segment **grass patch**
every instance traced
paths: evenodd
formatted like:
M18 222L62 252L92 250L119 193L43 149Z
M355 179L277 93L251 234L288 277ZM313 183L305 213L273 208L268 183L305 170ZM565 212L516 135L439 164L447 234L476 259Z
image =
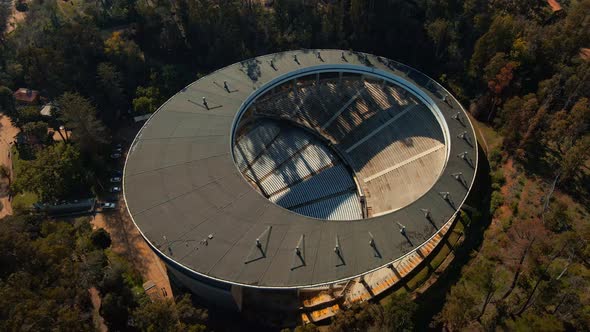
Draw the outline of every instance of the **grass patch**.
M503 139L493 128L486 124L481 122L470 116L470 119L474 126L475 132L478 140L482 146L486 149L488 153L493 150L501 147Z
M85 5L83 1L77 0L72 0L68 1L57 1L59 12L63 18L70 20L77 16L87 17L88 15L84 14Z
M31 209L33 204L38 202L38 198L36 194L31 192L25 192L17 194L13 197L12 203L12 206L13 210L18 211L22 211Z
M23 192L14 195L12 202L12 206L13 210L18 211L23 211L30 210L33 204L39 202L37 194L30 192ZM24 149L18 150L15 145L11 147L13 168L14 176L17 177L21 170L24 166L22 161L28 160L32 157L32 153L28 150Z

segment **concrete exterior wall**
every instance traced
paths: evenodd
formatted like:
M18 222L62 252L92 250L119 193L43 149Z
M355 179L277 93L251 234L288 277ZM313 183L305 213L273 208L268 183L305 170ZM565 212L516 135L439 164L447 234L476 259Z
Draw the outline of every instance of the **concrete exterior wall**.
M188 289L200 300L214 307L237 312L241 310L241 289L232 286L228 284L226 289L216 287L213 285L209 284L204 280L198 280L183 273L167 263L167 268L173 279Z

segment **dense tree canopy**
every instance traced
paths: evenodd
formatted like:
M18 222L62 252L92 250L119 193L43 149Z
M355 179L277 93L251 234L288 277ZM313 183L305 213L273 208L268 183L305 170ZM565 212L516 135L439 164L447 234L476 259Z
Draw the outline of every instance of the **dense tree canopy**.
M105 144L108 140L106 129L102 123L96 117L96 110L92 104L86 99L78 94L66 92L57 100L60 108L60 119L65 125L66 129L72 131L72 140L77 143L82 151L91 153L99 151L102 144Z
M0 229L0 325L0 330L7 331L27 329L41 331L59 330L66 331L93 331L91 306L88 289L95 281L94 274L100 274L106 261L101 249L92 245L88 238L92 231L88 223L85 219L74 223L58 221L43 221L32 215L3 218Z
M7 115L11 116L14 114L15 110L15 104L13 96L13 92L8 88L5 86L0 86L0 112Z
M155 301L146 301L133 312L133 319L137 327L142 331L183 331L198 332L205 331L206 327L200 323L204 322L207 318L207 313L201 309L194 308L189 296L187 295L179 299L175 303L171 300Z
M564 10L553 12L545 1L483 0L362 0L318 1L276 0L267 8L259 1L217 0L125 0L85 1L29 0L26 18L10 35L4 34L8 12L7 0L0 2L0 112L9 116L31 141L38 141L24 161L15 162L16 179L12 191L35 192L44 200L55 200L74 195L91 182L86 179L107 169L101 157L115 129L128 125L127 117L152 112L172 94L209 71L250 57L295 48L339 48L370 52L407 63L442 81L477 118L501 135L498 150L488 151L493 170L491 208L494 220L479 251L452 284L435 323L453 330L480 329L589 330L589 299L581 294L588 290L588 245L587 209L580 212L571 207L574 201L590 207L590 131L590 61L580 50L590 47L590 0L559 1ZM134 328L142 330L201 329L202 312L190 312L186 298L175 304L146 302L131 290L142 282L123 260L101 253L109 244L104 233L95 233L88 244L88 234L77 225L57 222L40 223L20 216L1 223L0 235L9 240L0 242L0 281L0 331L20 327L68 330L77 322L76 330L90 329L87 294L79 289L62 286L67 283L98 286L103 299L102 314L111 330ZM365 305L337 314L329 328L333 330L410 330L417 324L413 302L404 297L394 297L389 306ZM17 105L11 93L22 86L40 91L46 99L57 101L56 116L41 118L38 106ZM45 141L43 131L63 125L73 133L68 144ZM65 282L51 286L37 274L45 261L57 264L52 281L62 272ZM532 180L554 185L538 194L532 188ZM551 198L554 189L571 195L573 201ZM522 174L504 180L504 171L515 168ZM312 325L298 330L315 330ZM73 233L83 240L73 241ZM81 260L86 270L79 272ZM23 293L19 299L12 292Z
M37 152L34 160L19 160L17 179L14 184L14 190L18 192L23 191L31 191L36 193L40 199L47 202L51 202L60 199L67 198L74 190L82 185L84 170L82 167L79 151L72 145L64 143L60 143L48 147Z

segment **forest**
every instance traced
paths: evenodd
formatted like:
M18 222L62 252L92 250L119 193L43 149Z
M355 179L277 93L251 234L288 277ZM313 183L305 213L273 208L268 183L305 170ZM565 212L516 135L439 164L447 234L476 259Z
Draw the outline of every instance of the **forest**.
M259 55L300 48L339 48L371 53L408 64L440 82L459 99L475 120L479 142L489 162L489 197L478 203L478 221L485 224L477 242L463 252L464 261L432 297L393 294L389 305L367 304L339 313L326 328L331 331L397 331L418 329L551 331L590 330L590 46L590 0L325 0L100 0L43 0L17 1L16 11L25 15L19 24L10 23L14 4L8 0L0 0L0 109L29 139L40 143L22 151L21 172L9 189L14 193L33 192L44 200L61 200L97 190L96 176L104 173L105 154L115 132L129 124L133 116L151 113L178 90L215 69ZM18 211L0 221L0 330L92 330L92 308L86 289L95 286L103 298L102 316L111 330L176 331L207 329L207 313L185 297L173 302L151 303L137 292L141 281L133 267L109 250L109 235L89 228L86 220L58 221ZM17 107L12 93L22 87L37 90L43 98L60 106L49 121L29 107ZM50 127L57 130L63 124L72 131L73 144L56 143L45 135ZM315 325L297 327L295 331L315 331Z

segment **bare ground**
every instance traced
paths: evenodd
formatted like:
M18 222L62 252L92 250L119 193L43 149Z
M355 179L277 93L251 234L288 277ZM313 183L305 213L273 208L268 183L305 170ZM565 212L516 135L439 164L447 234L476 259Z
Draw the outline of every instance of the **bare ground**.
M142 275L144 281L150 280L154 282L161 298L173 298L173 294L165 267L163 263L150 248L133 223L127 211L124 200L119 198L117 210L104 213L97 213L93 218L91 222L94 228L103 228L110 234L112 241L112 248L114 252L119 254L129 260Z
M14 138L19 131L19 129L13 126L9 118L6 116L0 114L0 163L7 166L10 170L11 178L13 178L10 146ZM12 207L8 197L8 179L3 179L0 185L0 203L2 204L2 208L0 211L0 219L7 215L12 215Z
M88 289L93 307L93 319L96 329L101 332L107 332L108 328L106 325L104 320L99 311L101 306L101 299L98 291L95 287L91 287L93 288Z
M12 32L16 27L18 23L23 21L25 17L25 12L21 12L17 11L15 7L16 3L19 0L14 0L12 1L11 10L11 14L7 21L6 35Z

